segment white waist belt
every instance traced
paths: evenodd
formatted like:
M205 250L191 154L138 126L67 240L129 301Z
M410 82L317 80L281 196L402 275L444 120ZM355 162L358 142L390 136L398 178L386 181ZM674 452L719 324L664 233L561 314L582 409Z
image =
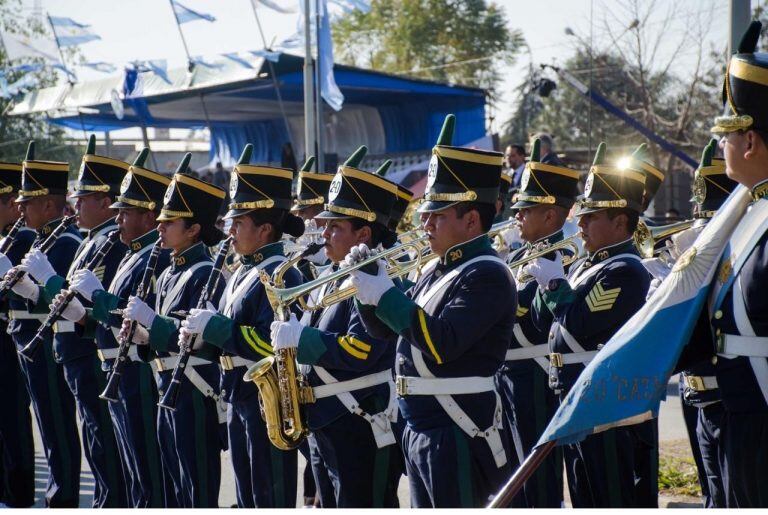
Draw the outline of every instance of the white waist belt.
M716 376L702 376L688 375L684 373L683 378L684 384L690 389L696 391L702 391L718 389L718 384Z
M512 349L507 350L505 358L506 361L514 361L530 359L541 357L545 357L549 355L549 348L548 344L535 345L535 346Z
M70 333L75 332L75 323L67 320L59 320L53 324L53 331L56 333Z
M723 334L718 341L717 350L719 355L731 355L753 357L764 357L768 358L768 337L752 336L746 336L727 334Z
M397 389L397 394L402 397L409 395L452 395L473 394L482 393L495 390L494 377L469 377L447 378L431 378L419 377L397 376L395 381Z
M386 370L350 380L326 384L312 388L316 399L324 398L358 390L378 385L387 383L392 381L392 377L391 370Z
M39 314L29 313L28 311L20 310L9 310L9 315L11 319L18 320L34 320L43 321L47 318L47 314Z
M219 359L220 365L223 370L228 371L232 370L239 367L249 367L255 364L257 362L238 356L221 356Z
M119 348L115 348L105 349L97 349L97 355L102 362L108 360L112 360L117 358L119 353ZM130 346L127 356L131 361L138 361L138 351L136 346Z
M156 358L150 362L154 372L163 371L172 371L175 367L179 359L178 355L174 355L168 357ZM190 356L186 366L190 367L209 364L213 363L211 361L194 356Z
M595 350L593 351L587 351L563 354L559 353L549 353L551 366L560 367L563 365L576 364L586 364L590 362L599 351Z

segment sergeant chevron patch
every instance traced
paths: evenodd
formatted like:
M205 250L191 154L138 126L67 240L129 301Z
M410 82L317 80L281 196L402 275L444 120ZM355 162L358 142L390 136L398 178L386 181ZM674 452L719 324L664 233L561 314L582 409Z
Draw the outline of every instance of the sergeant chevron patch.
M520 318L521 317L525 316L526 313L528 313L529 309L519 305L517 307L516 313L516 317Z
M586 302L591 312L610 310L614 304L621 290L621 287L605 290L600 282L597 282L590 292L587 297Z

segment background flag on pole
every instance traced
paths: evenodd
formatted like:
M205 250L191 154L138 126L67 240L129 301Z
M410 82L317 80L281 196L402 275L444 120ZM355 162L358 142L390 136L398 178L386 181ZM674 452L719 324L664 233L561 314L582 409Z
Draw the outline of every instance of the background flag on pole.
M255 0L257 4L263 5L275 11L286 14L293 14L299 11L296 6L292 7L287 5L281 5L279 0ZM283 0L283 4L288 3Z
M318 53L320 64L320 84L322 97L330 107L337 111L341 109L344 101L344 97L337 85L335 80L334 73L333 42L332 42L330 22L328 14L327 0L322 0L320 5L321 11L320 23L318 29Z
M96 62L86 62L81 65L103 73L111 73L117 70L117 67L109 63L101 61Z
M54 40L48 37L38 35L30 36L22 34L16 34L3 31L0 34L7 56L9 60L22 59L28 57L37 58L41 58L49 62L60 62L58 49Z
M51 25L55 36L61 48L78 45L92 41L101 39L99 36L91 31L88 25L81 24L67 17L63 17L49 16Z
M657 416L661 399L665 398L667 383L683 348L688 342L706 299L722 254L734 229L744 214L750 199L748 190L740 185L699 235L692 248L682 255L671 272L648 301L607 343L587 366L563 401L539 440L536 447L551 441L561 444L574 443L591 434L619 426L635 424Z
M175 0L171 0L172 5L178 22L180 24L198 20L204 20L209 22L213 22L217 19L209 14L199 12L191 9L181 4Z

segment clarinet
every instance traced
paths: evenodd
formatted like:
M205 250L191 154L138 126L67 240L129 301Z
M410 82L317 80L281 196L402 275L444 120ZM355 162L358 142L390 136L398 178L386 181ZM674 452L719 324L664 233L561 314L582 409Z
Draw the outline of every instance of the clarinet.
M30 362L34 360L34 357L44 340L47 333L52 327L75 296L77 292L71 289L67 289L62 292L64 295L61 301L56 303L51 304L49 313L33 338L19 353L24 359ZM110 232L106 240L99 248L97 252L85 266L85 268L92 271L101 265L107 255L119 238L119 231L115 230Z
M55 228L47 238L33 247L40 250L44 253L48 252L54 244L58 238L68 227L74 223L76 219L76 215L71 215L63 218L59 225ZM0 284L0 295L5 294L13 288L27 273L22 270L14 269L14 273L7 273Z
M5 254L10 248L13 243L15 238L19 231L25 224L23 216L19 217L9 231L9 232L0 245L0 253Z
M125 367L128 363L128 352L137 327L137 321L131 321L130 327L127 336L119 336L118 341L118 353L113 363L105 389L99 396L102 399L112 402L118 402L119 384ZM161 242L158 238L152 249L142 276L140 281L135 290L135 295L144 302L150 292L152 279L153 279L159 256L162 250Z
M185 337L180 339L179 345L180 349L178 360L172 374L171 381L165 394L158 404L159 407L167 409L174 410L177 400L182 378L184 374L191 352L191 342L189 337ZM231 236L222 242L204 288L199 298L197 305L197 309L205 309L208 301L214 293L222 276L222 271L232 240Z

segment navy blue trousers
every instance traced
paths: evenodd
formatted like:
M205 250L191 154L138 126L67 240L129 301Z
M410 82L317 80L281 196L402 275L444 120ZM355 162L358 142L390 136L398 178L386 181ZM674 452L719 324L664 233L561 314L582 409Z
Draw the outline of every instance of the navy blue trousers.
M328 474L327 468L320 454L314 439L310 436L306 441L309 454L308 462L312 472L315 488L315 493L319 501L321 508L336 508L336 501L333 484L332 484Z
M216 402L211 398L205 396L184 376L181 383L175 410L158 409L158 435L164 470L171 476L175 498L175 506L186 508L201 507L218 508L218 500L221 476L221 451L226 441L225 426L219 427ZM159 373L165 376L162 384L169 382L172 370ZM219 367L212 364L195 368L199 371L207 367ZM161 387L157 393L161 396L165 393ZM209 384L219 384L212 379L208 379Z
M106 402L97 397L105 387L105 376L101 369L101 364L95 353L95 345L91 342L94 347L94 353L63 363L64 376L75 399L81 424L81 431L85 456L89 464L95 480L93 508L111 507L127 507L127 490L109 409ZM83 345L88 343L84 340Z
M6 334L4 325L0 325L0 501L10 507L20 508L32 506L34 502L34 447L30 409L30 400L20 367L15 345L10 336Z
M768 450L768 412L730 412L726 410L721 429L721 434L725 459L725 468L723 480L726 493L727 508L763 508L768 507Z
M267 436L266 425L260 413L257 395L253 395L243 401L234 402L228 406L227 419L227 427L230 453L234 472L238 508L292 508L296 507L298 456L298 450L283 451L272 445Z
M510 464L513 471L528 456L559 406L559 399L548 386L548 374L536 364L532 364L537 368L517 369L503 367L497 375L498 391L501 397L504 417L503 421L511 457ZM544 460L513 501L511 507L536 507L559 508L563 502L563 461L561 447L556 447Z
M76 508L79 504L80 470L81 454L79 437L76 422L76 411L74 399L65 380L62 367L54 362L52 344L49 337L43 344L34 361L19 360L24 375L38 426L49 470L46 492L46 506ZM18 351L21 350L34 336L35 332L23 332L12 335Z
M402 433L401 441L410 488L411 500L411 507L459 508L484 507L511 476L511 468L509 463L497 468L487 442L481 438L471 438L456 425L420 431L414 431L410 425L406 425Z
M330 492L318 481L322 507L335 505L340 508L398 507L397 488L398 482L403 469L400 451L396 443L379 449L376 444L371 427L365 419L357 415L349 413L321 428L314 430L310 438L318 453L324 468L315 473L316 478L321 477L325 470L333 487L333 497L329 499Z
M696 432L697 440L702 458L710 504L705 507L726 508L726 493L724 485L725 461L721 439L721 428L725 416L725 412L721 402L698 409Z

